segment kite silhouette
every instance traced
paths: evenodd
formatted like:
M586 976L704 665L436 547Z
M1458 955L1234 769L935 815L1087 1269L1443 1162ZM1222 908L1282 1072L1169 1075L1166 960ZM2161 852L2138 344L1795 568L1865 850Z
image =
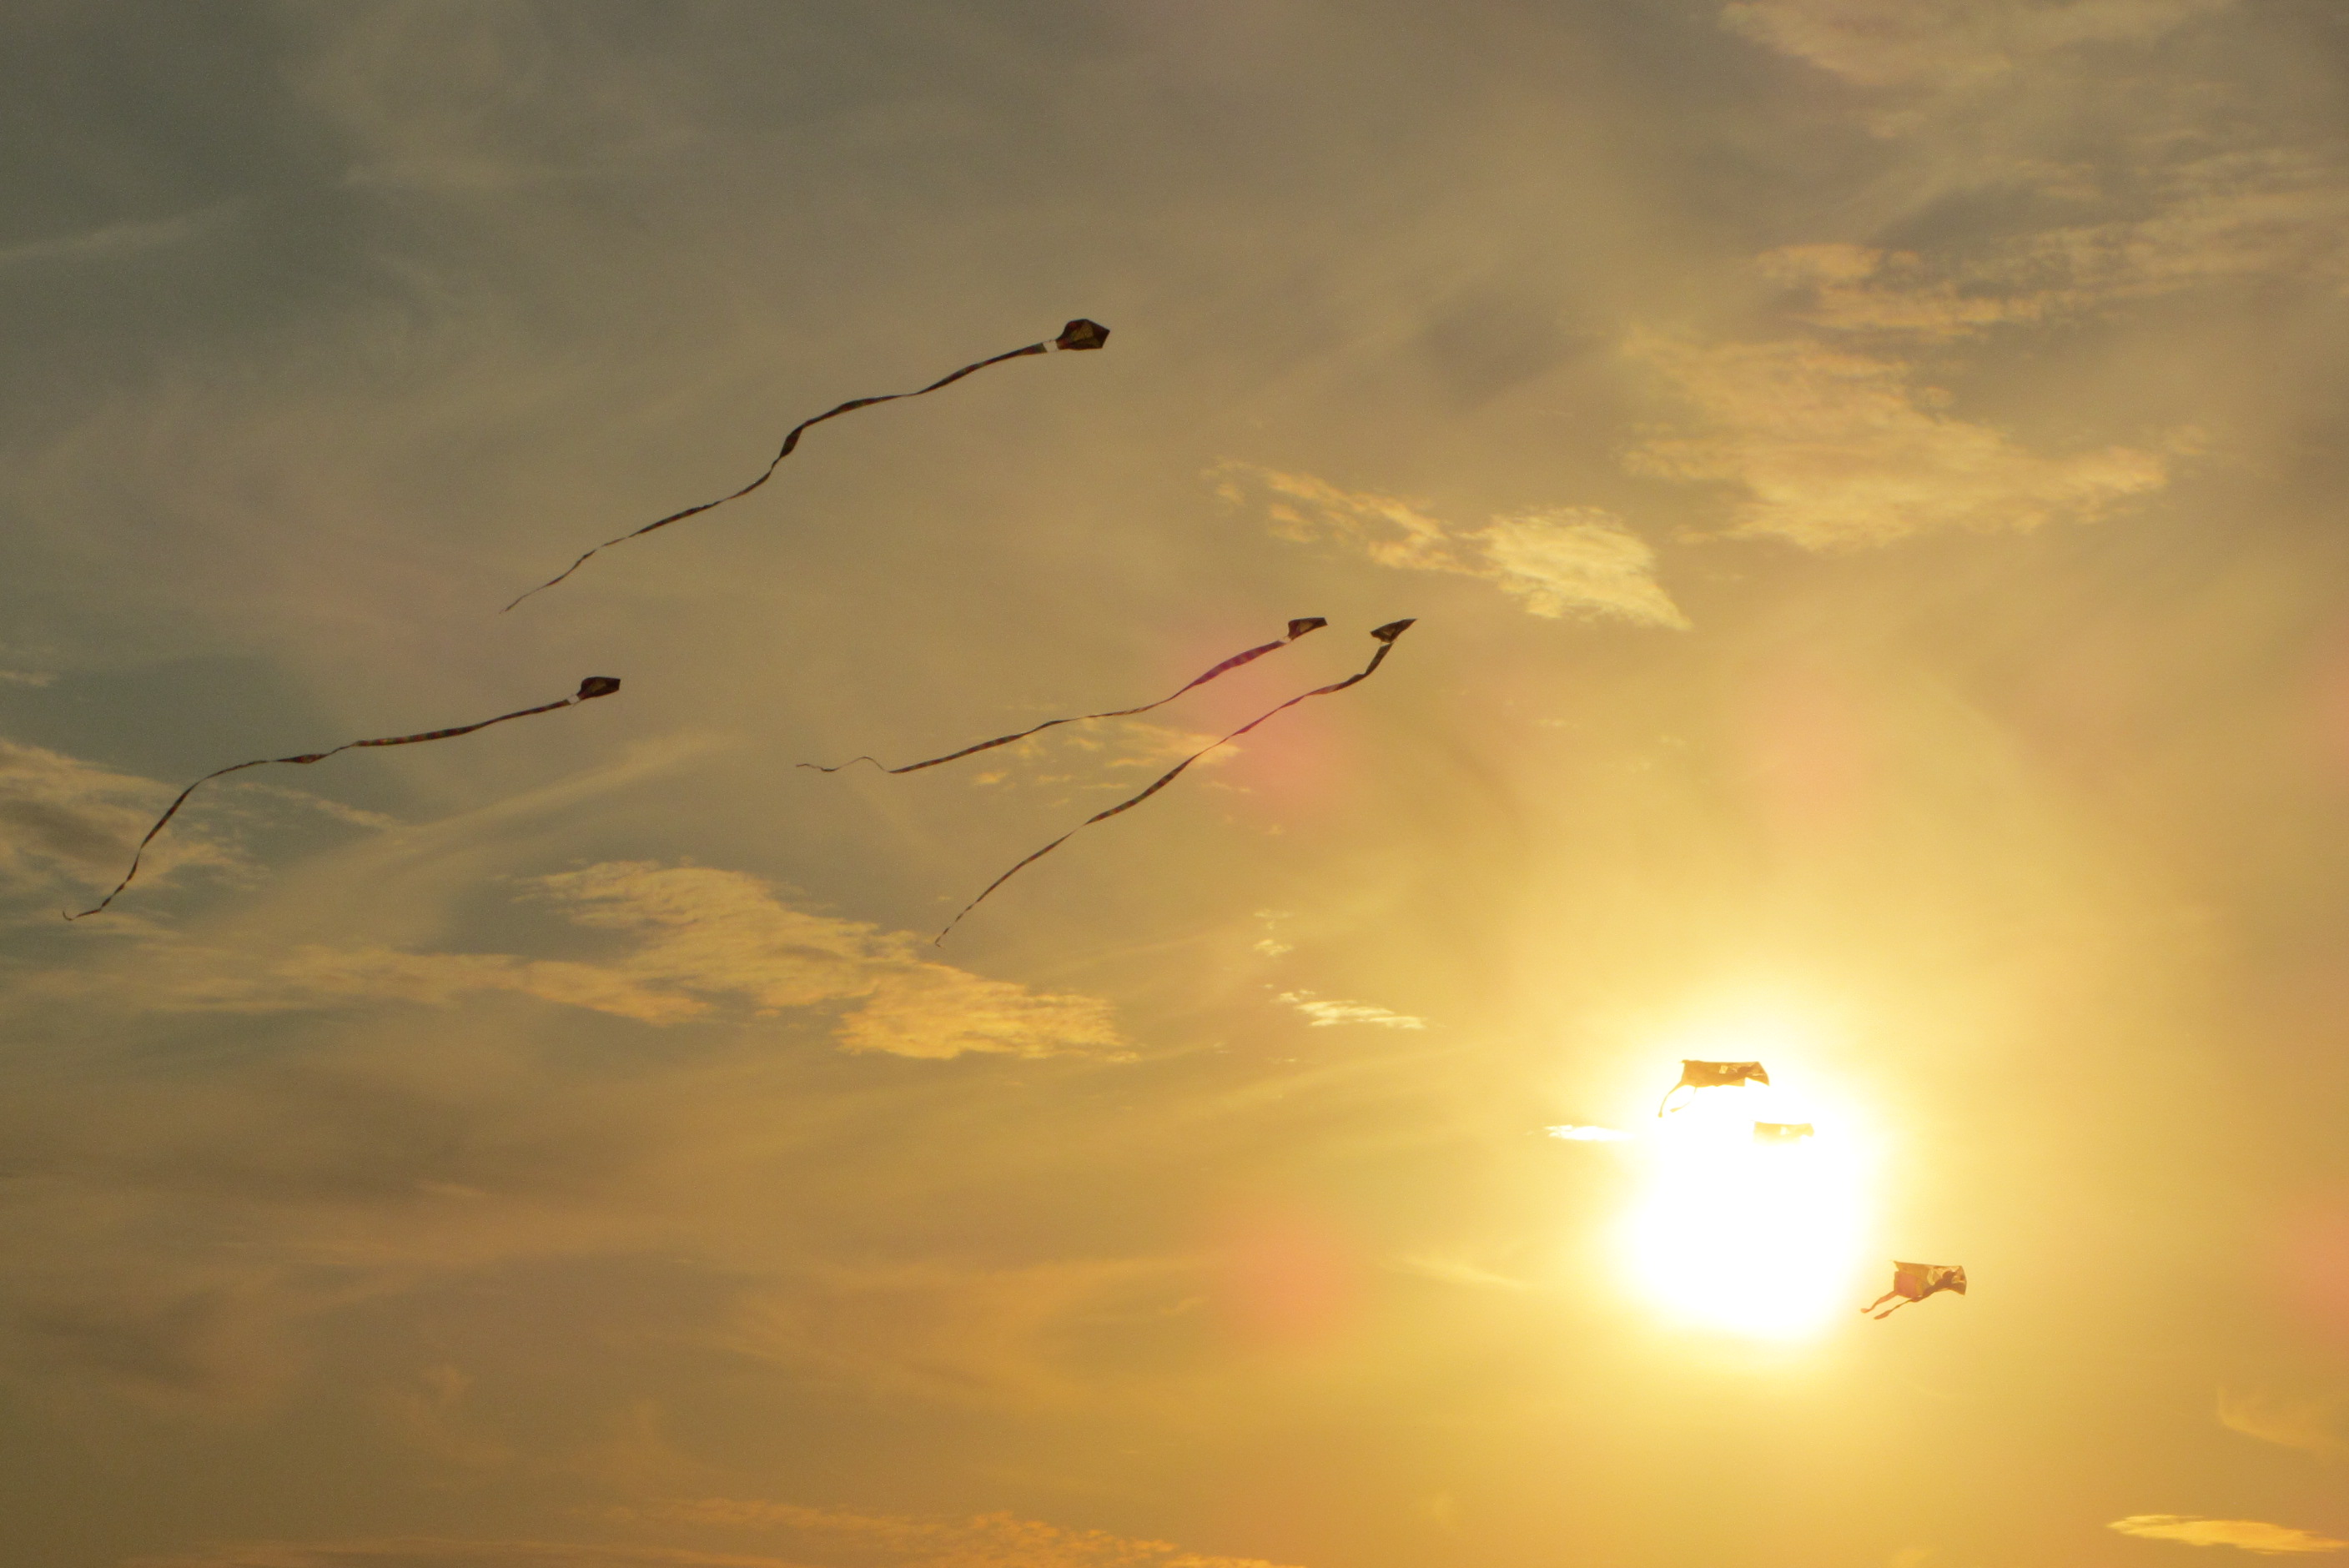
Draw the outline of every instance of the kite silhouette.
M1683 1074L1660 1104L1659 1119L1671 1108L1672 1097L1684 1088L1692 1090L1709 1087L1736 1087L1750 1081L1768 1085L1769 1078L1764 1065L1758 1062L1720 1062L1683 1059Z
M253 767L278 764L309 765L352 748L399 746L455 738L513 719L556 710L610 695L620 689L620 679L605 676L587 676L572 696L464 726L403 736L357 740L325 751L278 758L253 759L216 770L186 786L137 845L129 871L112 891L90 909L63 916L70 922L103 912L130 883L137 874L144 851L199 787L212 779Z
M1368 678L1380 667L1399 637L1416 622L1408 618L1381 625L1369 633L1380 645L1362 670L1340 681L1312 689L1290 698L1182 760L1139 793L1096 814L1027 856L1001 874L955 916L934 940L934 945L942 944L945 938L975 908L1020 871L1056 849L1082 830L1133 808L1165 788L1198 759L1250 731L1287 709L1310 698L1342 691Z
M802 762L798 767L830 774L859 762L866 762L892 776L925 769L1014 742L1058 726L1143 714L1172 702L1187 693L1328 624L1323 617L1308 617L1289 620L1285 636L1247 650L1225 659L1168 696L1140 707L1051 719L1020 731L982 741L945 755L889 769L869 756L860 756L840 765L828 766Z
M1961 1295L1967 1294L1967 1278L1961 1265L1942 1265L1895 1261L1895 1277L1892 1288L1859 1311L1863 1314L1874 1313L1878 1321L1905 1306L1946 1290ZM1895 1305L1880 1312L1875 1311L1889 1300Z
M793 452L802 433L814 425L879 403L920 397L945 387L986 367L1017 358L1060 351L1093 350L1104 346L1110 329L1090 320L1079 318L1068 322L1057 338L1027 346L966 366L918 390L853 399L804 420L789 431L777 454L760 476L731 494L679 511L590 548L557 575L518 596L504 608L509 612L529 597L562 583L602 550L641 536L750 494L768 482L782 461Z

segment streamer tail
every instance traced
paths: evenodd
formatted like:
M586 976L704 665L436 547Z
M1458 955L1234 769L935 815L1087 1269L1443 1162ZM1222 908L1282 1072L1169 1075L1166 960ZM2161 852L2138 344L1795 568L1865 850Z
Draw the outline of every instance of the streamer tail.
M852 758L843 764L829 766L802 762L797 767L831 774L860 761L867 761L889 775L900 775L935 767L1020 740L1047 729L1068 724L1140 715L1172 702L1193 690L1327 625L1325 617L1307 617L1289 620L1285 636L1229 656L1168 696L1138 707L1050 719L1019 731L981 741L944 755L890 769L867 756Z
M1028 345L968 365L914 391L854 398L801 422L788 432L776 455L758 477L730 495L678 511L590 548L561 573L519 595L503 608L509 612L527 599L564 581L600 552L743 498L762 487L795 449L802 434L812 427L849 413L886 402L921 397L944 388L980 370L1013 359L1053 352L1098 349L1105 346L1109 329L1081 317L1070 321L1056 339Z
M125 875L105 897L89 909L63 915L68 923L103 912L130 884L140 869L145 851L201 786L227 774L268 764L309 765L353 748L397 746L455 738L511 720L563 708L617 692L622 683L616 677L592 676L584 680L574 696L463 726L397 737L359 739L321 752L243 761L209 773L185 788L140 841Z
M1083 830L1134 808L1164 789L1197 760L1246 735L1276 716L1310 698L1335 694L1355 686L1373 675L1391 652L1397 638L1415 622L1407 618L1377 627L1371 634L1380 645L1362 670L1342 680L1297 695L1183 759L1137 794L1093 815L1062 836L1016 863L961 910L934 939L934 945L942 945L944 939L968 913L1021 870Z

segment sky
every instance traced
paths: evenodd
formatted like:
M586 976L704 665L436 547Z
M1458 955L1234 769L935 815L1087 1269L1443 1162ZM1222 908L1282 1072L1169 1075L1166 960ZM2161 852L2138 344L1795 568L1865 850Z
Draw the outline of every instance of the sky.
M0 50L0 1565L61 1568L2146 1568L2349 1552L2349 12L2332 0L1190 0L165 5L17 0ZM1102 352L1030 356L818 427L755 495L602 553L560 587L502 609L592 544L749 482L798 419L1042 339L1081 315L1112 329ZM181 786L232 763L460 725L559 699L598 675L619 693L454 739L236 773L196 793L111 908L81 921ZM1053 717L1139 706L1309 615L1330 624L1173 702L904 776L797 764L917 760ZM1409 619L1372 677L1291 708L949 918L1008 866L1272 706L1361 670L1377 625ZM1899 1261L1963 1265L1969 1290L1863 1317ZM1679 1094L1682 1059L1760 1060L1770 1082Z

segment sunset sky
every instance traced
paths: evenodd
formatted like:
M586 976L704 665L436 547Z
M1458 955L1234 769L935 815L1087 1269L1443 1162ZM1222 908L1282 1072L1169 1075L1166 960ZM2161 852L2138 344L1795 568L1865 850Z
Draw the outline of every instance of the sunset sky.
M2349 1552L2349 13L2339 0L948 0L286 4L15 0L0 52L0 1568L2158 1568ZM1112 336L823 425L754 496L602 553L561 587L500 612L590 545L750 480L794 421L1054 335L1081 315ZM467 723L560 698L598 674L619 694L457 739L235 774L196 795L111 909L77 923L186 781L227 764ZM1292 709L1019 874L934 947L936 932L1007 866L1274 704L1363 668L1375 625L1413 617L1372 678ZM1172 704L898 778L797 763L919 759L1051 717L1145 704L1305 615L1330 624ZM1655 1114L1687 1058L1764 1061L1772 1079ZM1971 1287L1868 1320L1897 1260L1964 1265ZM1756 1145L1754 1121L1813 1124L1810 1140Z

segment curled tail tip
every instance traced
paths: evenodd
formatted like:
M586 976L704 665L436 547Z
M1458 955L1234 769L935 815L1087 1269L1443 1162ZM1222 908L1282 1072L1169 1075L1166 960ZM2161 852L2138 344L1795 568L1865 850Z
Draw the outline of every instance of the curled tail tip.
M555 585L571 573L567 571L555 578L548 580L527 589L510 602L500 614L509 612L532 597Z

